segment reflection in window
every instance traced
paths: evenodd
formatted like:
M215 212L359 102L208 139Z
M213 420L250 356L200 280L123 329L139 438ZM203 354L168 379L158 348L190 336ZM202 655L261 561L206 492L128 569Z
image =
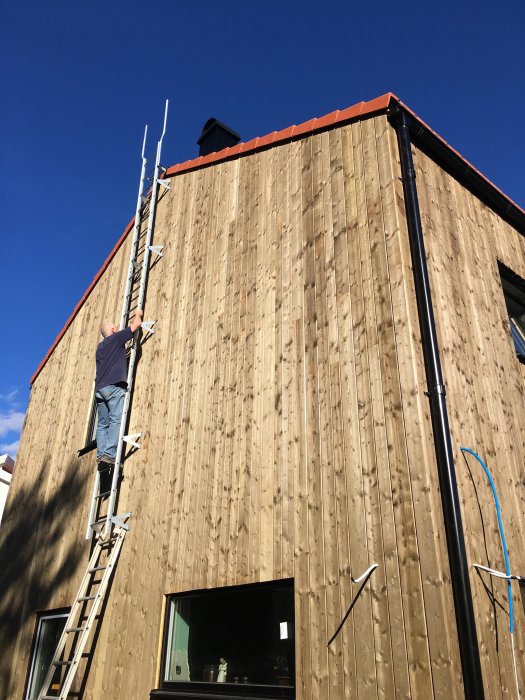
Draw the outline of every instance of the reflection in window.
M523 362L525 362L525 282L508 268L499 262L501 281L508 313L511 331L512 336L517 356Z
M294 604L293 579L268 583L210 590L169 597L165 649L164 684L182 682L227 683L252 685L294 686Z
M67 613L44 614L39 618L31 664L26 700L37 700L56 649L61 635L66 623L68 615ZM60 669L57 668L56 675L50 687L52 692L60 690Z

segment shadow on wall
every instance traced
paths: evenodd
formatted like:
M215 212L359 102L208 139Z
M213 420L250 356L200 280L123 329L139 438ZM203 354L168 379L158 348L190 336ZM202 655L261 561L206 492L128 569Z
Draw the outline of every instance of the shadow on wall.
M78 460L72 459L66 468L64 481L53 486L48 484L50 465L49 457L45 457L39 471L40 477L30 488L19 491L15 490L7 504L7 512L0 528L0 644L0 696L6 697L9 691L18 632L29 619L34 618L35 612L48 609L58 581L62 587L76 572L79 561L85 552L77 539L70 542L67 548L59 544L70 528L70 520L84 496L87 485L80 472ZM23 683L27 669L17 668L17 674ZM46 485L53 493L44 494Z

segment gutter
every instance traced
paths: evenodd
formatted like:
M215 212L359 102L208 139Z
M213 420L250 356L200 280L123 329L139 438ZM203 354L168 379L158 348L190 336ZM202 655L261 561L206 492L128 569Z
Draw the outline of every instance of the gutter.
M392 94L390 103L386 113L390 115L398 111L404 111L409 127L412 142L436 163L504 220L515 228L521 235L525 235L525 210L512 200L438 134L404 103Z
M439 478L448 552L465 696L466 700L483 700L484 692L469 575L452 446L446 402L446 392L443 380L427 265L411 147L410 127L420 127L404 109L396 105L389 118L397 133L406 212L421 335L428 392L424 392L429 398L435 449Z

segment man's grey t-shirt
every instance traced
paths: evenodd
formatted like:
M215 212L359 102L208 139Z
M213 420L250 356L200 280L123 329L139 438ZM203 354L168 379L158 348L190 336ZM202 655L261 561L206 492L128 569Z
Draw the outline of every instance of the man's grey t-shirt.
M95 391L107 386L122 383L126 383L127 375L127 364L125 344L133 338L133 333L129 327L123 330L113 334L103 339L97 347L96 356L96 374Z

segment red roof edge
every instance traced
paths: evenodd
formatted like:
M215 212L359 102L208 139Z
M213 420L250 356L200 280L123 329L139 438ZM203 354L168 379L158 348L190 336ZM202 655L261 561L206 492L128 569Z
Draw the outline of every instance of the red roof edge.
M165 176L170 177L194 169L243 155L279 143L283 143L293 138L298 138L352 119L364 118L373 114L385 111L389 106L392 99L398 99L391 93L387 93L368 102L361 102L351 107L341 111L338 110L318 119L312 119L299 125L294 125L277 132L273 132L265 136L255 138L247 142L240 143L235 146L175 165L167 169Z
M377 114L385 113L394 102L409 114L443 146L460 160L485 183L525 216L525 212L464 158L399 99L395 94L389 92L367 102L362 102L343 110L337 110L318 119L312 119L299 125L294 125L273 133L203 156L172 166L165 172L164 177L168 177L250 153L259 149L300 137L352 120L358 120ZM106 259L90 285L78 303L30 380L32 385L98 281L125 240L134 223L134 217L124 231L113 249Z

